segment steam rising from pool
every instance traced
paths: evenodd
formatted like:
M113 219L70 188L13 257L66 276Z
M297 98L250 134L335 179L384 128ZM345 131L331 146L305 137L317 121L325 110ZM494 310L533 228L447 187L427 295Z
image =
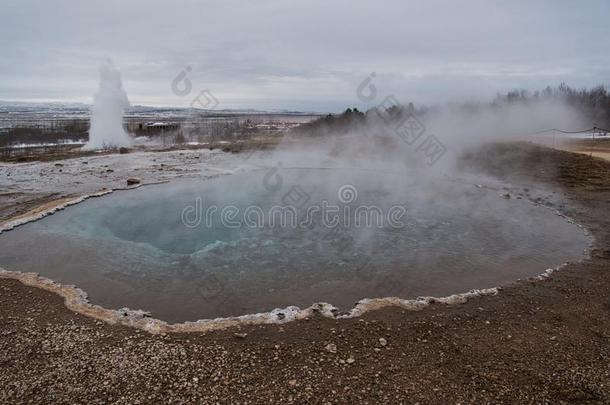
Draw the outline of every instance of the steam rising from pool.
M454 179L426 178L425 186L411 175L384 173L383 182L369 180L370 170L291 169L284 166L279 173L266 170L223 176L205 181L187 180L114 193L82 203L0 235L0 266L6 269L37 273L65 284L74 284L87 291L92 303L115 309L125 307L150 311L155 318L175 322L259 313L294 305L305 308L316 302L328 302L348 312L361 298L439 296L495 286L542 273L546 269L580 257L589 242L580 229L548 209L531 203L526 195L508 199L500 188L477 187L478 177L460 183ZM339 207L342 214L347 207L378 206L382 212L399 203L406 208L402 226L355 226L354 222L329 228L317 213L308 227L298 227L252 223L251 216L229 215L230 222L222 222L224 207L242 213L254 205L266 213L279 204L294 206L300 220L310 207L320 204ZM201 208L190 212L203 219L185 227L183 211L201 200ZM358 191L349 198L339 192L346 183ZM437 198L429 198L432 187Z
M570 260L580 259L589 241L581 229L540 204L528 189L461 168L459 157L467 146L477 142L499 125L505 133L515 130L504 125L506 115L488 111L477 116L447 115L426 118L422 134L406 126L397 128L382 115L369 114L365 124L340 133L286 136L273 151L245 151L227 159L229 175L201 181L185 180L123 192L88 201L35 223L26 224L0 237L0 266L10 270L38 273L64 284L74 284L88 292L91 302L109 308L125 307L150 311L155 318L173 322L251 314L294 305L305 308L316 302L328 302L347 312L362 298L440 296L496 286L536 275ZM121 125L123 109L128 103L118 72L109 62L101 68L101 82L93 112L90 148L125 145L129 140ZM405 210L402 226L355 226L362 207L387 219L395 206ZM268 222L277 207L297 207L298 224L304 216L307 226L274 226ZM547 109L531 107L515 121L529 125ZM308 209L321 206L338 215L338 221L325 221L320 211L310 218ZM509 108L506 117L514 118L515 108Z
M100 67L100 81L99 90L94 99L94 104L92 108L91 124L89 134L89 141L84 147L84 149L102 149L126 146L130 145L130 138L123 128L123 116L125 108L129 107L129 101L123 88L120 71L116 69L110 60L106 60Z

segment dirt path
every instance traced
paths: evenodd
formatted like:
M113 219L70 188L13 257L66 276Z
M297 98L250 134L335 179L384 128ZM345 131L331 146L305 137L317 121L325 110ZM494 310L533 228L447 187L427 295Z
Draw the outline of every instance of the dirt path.
M570 151L600 158L610 161L610 139L601 139L592 141L590 140L585 140L569 142L565 142L559 145L559 149Z
M359 319L340 321L315 317L307 321L227 330L205 334L151 335L129 328L104 324L68 311L58 296L8 280L0 280L0 403L8 403L328 403L550 403L610 403L610 163L580 155L521 144L517 145L496 145L468 157L463 166L486 171L506 179L517 178L558 184L575 204L569 214L590 229L597 241L590 260L566 267L545 281L521 281L504 288L499 295L477 298L459 306L434 305L418 313L392 309L378 310Z
M610 152L587 151L585 150L575 150L574 152L595 157L604 159L610 161Z

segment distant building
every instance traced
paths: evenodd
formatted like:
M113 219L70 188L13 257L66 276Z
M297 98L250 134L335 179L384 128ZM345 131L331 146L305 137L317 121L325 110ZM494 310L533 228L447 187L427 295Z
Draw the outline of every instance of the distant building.
M176 123L155 122L148 122L145 124L145 128L148 129L164 130L169 129L177 129L181 126L180 125Z

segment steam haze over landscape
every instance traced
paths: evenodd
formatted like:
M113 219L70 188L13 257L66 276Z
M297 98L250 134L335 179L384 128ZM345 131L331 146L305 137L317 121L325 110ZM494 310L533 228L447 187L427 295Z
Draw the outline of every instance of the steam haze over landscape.
M610 1L382 0L376 1L40 0L2 1L0 76L0 404L534 404L610 404L610 20Z

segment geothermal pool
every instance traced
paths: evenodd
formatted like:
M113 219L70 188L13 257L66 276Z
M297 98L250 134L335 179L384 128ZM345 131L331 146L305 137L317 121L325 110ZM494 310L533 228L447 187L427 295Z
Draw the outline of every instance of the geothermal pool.
M91 302L109 308L127 307L151 312L153 317L172 322L248 314L294 305L304 308L315 302L328 302L348 311L359 299L390 296L409 298L425 295L439 296L495 286L542 273L547 268L581 258L589 240L581 229L550 210L524 199L505 198L501 192L465 182L368 172L365 177L357 170L285 169L245 173L204 180L186 180L117 192L87 201L0 235L0 266L8 270L35 272L65 284L74 284L88 292Z

